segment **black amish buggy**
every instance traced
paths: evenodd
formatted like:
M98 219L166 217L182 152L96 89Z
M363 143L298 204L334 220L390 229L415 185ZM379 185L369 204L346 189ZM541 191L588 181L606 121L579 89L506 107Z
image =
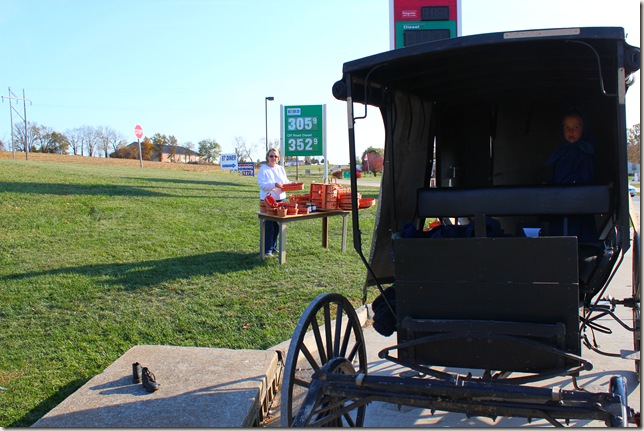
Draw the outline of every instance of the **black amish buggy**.
M344 63L342 79L333 85L333 96L347 103L354 247L367 268L366 288L375 285L381 294L373 303L375 327L385 335L395 332L398 343L380 352L378 356L410 369L399 376L369 375L361 325L349 300L334 292L318 296L302 314L288 350L282 392L281 420L283 426L362 426L368 402L382 401L474 416L540 418L558 426L573 419L602 420L608 427L639 423L639 414L628 403L625 376L613 375L606 393L589 392L578 386L578 377L593 367L582 355L582 344L609 355L596 347L593 338L606 330L599 319L612 318L633 335L633 345L624 346L623 356L634 360L639 379L640 321L640 267L638 223L630 223L625 112L626 92L640 66L640 50L625 43L624 29L603 27L532 30L478 35L441 40L390 51ZM384 170L369 258L363 254L357 202L355 123L375 108L379 110L385 129ZM561 158L556 149L564 143L565 113L575 107L573 118L583 126L588 177L566 181L548 180L548 160ZM609 296L611 279L630 248L633 256L633 289L631 297L616 299ZM543 381L558 376L572 379L572 391L543 386ZM619 318L615 307L625 307L632 319ZM560 156L566 163L579 164L574 157Z

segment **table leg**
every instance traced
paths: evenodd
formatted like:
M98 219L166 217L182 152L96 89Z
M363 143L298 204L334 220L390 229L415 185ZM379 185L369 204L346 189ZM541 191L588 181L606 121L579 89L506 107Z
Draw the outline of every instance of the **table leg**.
M266 220L260 218L259 222L260 226L260 238L259 242L260 252L259 251L260 260L264 261L265 255L265 241L266 237L265 228L265 224Z
M279 263L284 265L286 258L286 224L284 223L278 222L279 228Z
M322 220L322 247L327 248L328 248L328 217L323 217Z
M341 251L345 253L346 248L347 232L348 220L348 215L349 214L341 216L343 217L343 221L342 240L342 246Z

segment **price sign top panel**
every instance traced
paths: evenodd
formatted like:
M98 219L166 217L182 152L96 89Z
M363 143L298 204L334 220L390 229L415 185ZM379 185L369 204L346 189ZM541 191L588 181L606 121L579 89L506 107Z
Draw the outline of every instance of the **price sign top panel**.
M323 136L324 130L323 105L302 105L298 106L284 106L284 130L285 156L318 156L323 155Z

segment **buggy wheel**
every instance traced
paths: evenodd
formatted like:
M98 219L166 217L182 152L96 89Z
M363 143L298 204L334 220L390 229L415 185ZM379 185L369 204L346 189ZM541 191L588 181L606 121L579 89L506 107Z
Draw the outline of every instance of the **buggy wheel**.
M356 313L349 301L340 294L328 293L319 296L307 307L300 319L290 343L284 370L284 376L281 393L281 427L324 425L333 427L344 426L363 426L366 406L347 398L343 399L323 395L321 389L323 382L313 377L314 372L319 371L330 373L352 374L367 373L367 355L361 325Z
M619 409L611 416L610 425L612 427L628 427L629 420L627 400L627 390L626 379L621 376L613 376L610 380L610 392L612 395L620 397L620 404Z

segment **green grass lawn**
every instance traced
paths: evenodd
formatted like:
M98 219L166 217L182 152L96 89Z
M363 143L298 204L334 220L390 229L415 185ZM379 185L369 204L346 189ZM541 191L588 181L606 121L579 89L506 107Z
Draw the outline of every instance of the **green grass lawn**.
M193 172L126 167L0 159L0 320L0 385L8 390L0 392L0 427L20 427L29 426L134 345L149 344L229 348L265 349L290 338L301 313L318 294L333 291L347 296L355 306L360 306L366 271L353 247L350 225L347 252L341 253L341 217L329 218L329 250L321 247L321 220L311 220L288 225L287 263L280 267L275 258L261 263L258 256L259 226L256 214L260 204L256 178L225 172ZM364 254L368 254L376 207L360 212ZM377 197L377 188L360 188L363 197ZM370 290L369 302L375 297L375 290Z

